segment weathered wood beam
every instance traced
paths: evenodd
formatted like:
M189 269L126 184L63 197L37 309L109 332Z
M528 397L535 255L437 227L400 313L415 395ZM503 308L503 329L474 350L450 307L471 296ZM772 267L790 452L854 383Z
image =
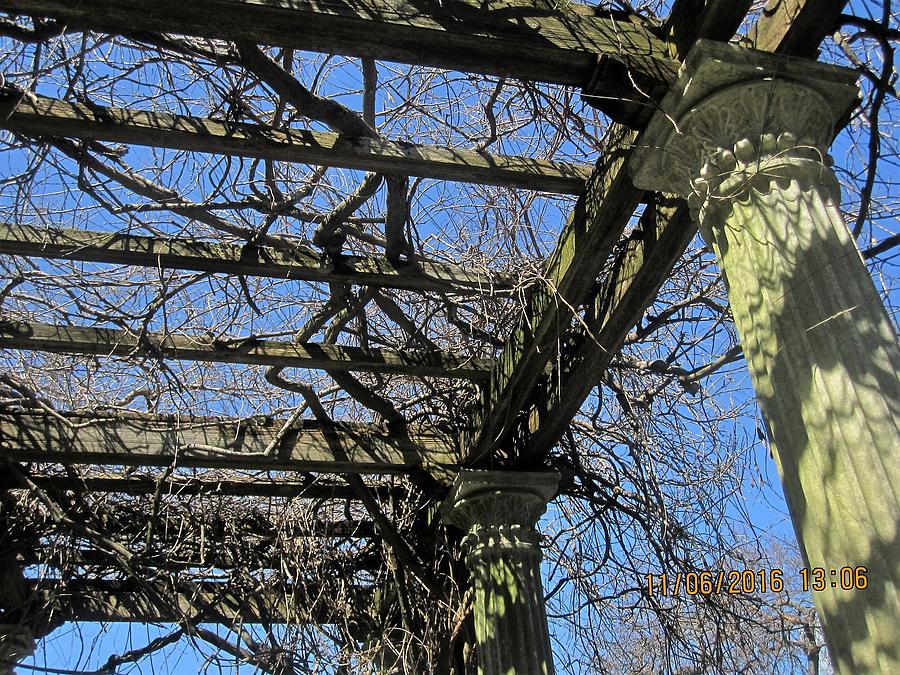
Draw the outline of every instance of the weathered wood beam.
M208 242L184 238L163 238L106 232L36 227L0 222L0 253L8 254L168 269L180 269L308 281L349 283L357 285L458 293L494 293L506 291L516 286L514 279L501 275L487 275L458 266L431 262L402 263L380 258L342 255L335 260L324 260L302 248L283 250L267 247Z
M685 205L674 199L673 204L663 207L648 206L637 232L641 236L629 239L624 250L620 253L588 310L574 327L565 334L559 358L553 363L552 373L539 383L511 435L511 454L521 463L538 463L550 452L620 349L627 335L637 323L695 234L696 228Z
M464 449L464 463L475 466L489 457L521 465L540 464L589 393L588 378L593 386L628 333L690 241L694 228L678 209L653 210L652 203L642 228L649 238L645 243L632 241L613 263L612 276L599 285L595 283L644 193L635 188L625 168L633 146L641 143L637 133L620 131L619 139L605 152L558 241L545 272L546 285L532 294L523 318L496 365L482 399L483 408L476 420L477 430ZM693 31L694 37L729 38L740 9L717 2L706 2L700 13L686 13L670 20L667 30L680 34ZM583 304L593 307L572 326L576 313ZM710 32L697 34L694 23Z
M753 47L757 49L798 56L816 57L819 46L823 39L834 32L839 24L839 17L848 0L768 0L758 21L751 29L748 36Z
M284 550L272 550L260 553L245 551L226 552L210 551L204 561L193 559L183 551L173 552L170 556L163 552L149 556L139 554L134 557L132 563L134 569L142 570L148 575L161 571L167 574L183 573L192 574L203 573L209 570L215 570L219 573L223 570L242 569L256 571L280 571L285 561ZM54 569L70 573L75 568L91 568L88 573L110 569L111 563L109 555L94 549L83 549L69 548L64 552L60 549L48 551L40 550L28 551L19 557L23 565L40 565L47 569ZM345 543L346 538L342 537L341 543Z
M57 621L172 623L184 620L197 620L210 623L274 623L278 624L325 623L343 620L343 616L328 606L322 595L311 589L289 588L249 593L244 588L220 582L182 582L177 592L161 583L148 582L142 585L126 581L102 580L74 580L66 581L25 579L28 591L38 606L45 607ZM359 596L367 595L363 589Z
M284 426L284 420L267 418L238 421L184 416L157 417L139 416L118 416L102 419L71 414L63 418L37 413L2 413L0 417L0 456L19 461L61 463L108 464L138 466L182 466L189 467L394 474L422 471L443 482L451 480L458 462L458 441L447 433L421 428L389 431L372 425L336 424L327 426L311 421L298 422L270 452L265 452Z
M726 39L736 33L753 4L753 0L674 0L664 30L669 42L670 55L682 61L698 38L717 38Z
M80 493L94 492L101 493L114 493L132 496L154 495L158 492L163 496L197 496L280 497L294 499L317 499L356 500L359 496L346 483L318 480L295 480L287 478L272 479L256 477L215 478L211 477L193 478L171 476L167 477L110 475L79 478L61 475L31 474L28 478L40 488ZM7 473L0 473L0 490L27 489ZM366 486L375 496L402 493L400 489L388 485L370 484Z
M583 86L582 97L586 103L604 112L615 120L622 121L636 129L643 128L657 108L668 86L668 81L649 78L629 70L623 62L606 55L601 55L595 73ZM679 63L683 59L695 40L702 37L726 40L738 29L752 4L752 0L675 0L670 11L670 17L659 32L666 38L669 57Z
M442 377L478 380L486 378L493 363L489 360L463 357L441 352L394 351L314 343L297 343L235 338L223 339L177 334L145 333L139 335L125 330L8 321L0 323L0 347L57 353L128 357L132 356L155 357L181 360L318 369L329 371L354 371L402 374L419 377Z
M465 463L474 465L491 453L499 451L507 444L511 431L518 423L527 402L546 375L546 368L557 353L559 339L571 322L577 308L587 300L612 248L643 196L643 191L634 187L625 166L635 134L622 129L618 140L601 157L585 195L580 198L571 217L561 233L554 251L545 268L544 281L530 296L523 317L493 369L489 383L483 390L481 412L476 417L476 433L467 445Z
M247 39L249 26L256 41L264 44L496 75L581 86L591 78L599 57L606 56L620 62L638 79L673 81L678 64L668 58L665 45L649 22L637 16L573 4L560 6L527 2L460 0L359 0L350 4L339 0L197 0L189 3L131 0L0 0L0 9L15 13L56 18L71 30L92 30L126 34L160 32L236 40Z
M463 149L443 148L368 138L347 139L335 133L292 129L276 129L259 125L226 122L205 118L75 103L8 89L0 91L0 127L30 136L60 136L218 154L251 157L379 172L565 193L581 193L591 167L524 157L497 155Z
M177 541L172 542L176 548L169 550L158 544L152 554L134 550L133 567L149 571L162 570L168 573L181 572L202 572L209 569L222 570L242 569L249 570L281 570L286 558L290 556L290 549L271 538L253 542L253 548L231 547L227 549L217 549L213 542L201 550ZM84 549L74 548L61 542L59 546L34 548L18 553L22 566L40 565L60 570L70 571L76 566L109 569L111 562L109 554L95 549ZM371 538L375 536L373 523L364 521L356 521L345 524L337 524L328 530L322 529L296 528L292 535L298 538L333 538L341 540L336 545L344 544L349 539ZM380 558L380 551L359 560L339 561L357 569L371 569L377 554ZM333 557L317 561L325 564L336 562ZM359 544L356 551L345 553L346 558L351 558L363 544ZM147 521L142 523L146 531Z

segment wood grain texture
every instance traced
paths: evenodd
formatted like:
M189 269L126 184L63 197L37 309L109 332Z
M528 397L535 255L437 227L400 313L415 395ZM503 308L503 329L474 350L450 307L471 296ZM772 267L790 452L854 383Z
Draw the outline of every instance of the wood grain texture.
M0 0L0 10L56 18L75 30L84 28L115 33L166 32L233 40L246 39L249 26L257 43L525 79L581 86L592 75L599 54L611 56L639 75L656 80L674 80L678 64L668 58L665 44L648 23L634 15L597 10L575 4L557 9L554 4L461 0L269 0L196 0L192 2L131 0Z
M460 357L448 353L406 350L402 352L327 344L281 342L249 338L217 339L202 335L166 334L145 332L139 335L126 330L7 321L0 323L0 347L57 353L128 357L132 356L155 357L179 360L305 368L333 371L381 372L423 377L443 377L479 380L488 378L492 360Z
M457 293L501 293L515 287L515 280L503 275L488 275L450 264L427 262L392 262L384 258L341 255L331 261L303 246L291 249L209 242L185 238L165 238L64 228L48 228L0 222L0 253L144 267L187 270L322 282L334 282L415 290Z
M156 417L138 415L111 417L107 419L67 414L64 418L42 414L2 413L0 417L0 455L19 461L62 462L140 466L168 466L175 462L178 466L215 468L368 473L401 473L419 470L445 477L453 473L458 460L458 443L455 436L440 431L424 428L394 430L363 424L336 424L327 426L311 421L297 422L270 454L264 452L282 428L284 420L261 418L240 421L184 416Z
M251 157L379 172L574 194L583 191L591 167L516 156L495 155L463 149L443 148L369 138L346 138L334 133L293 129L279 129L253 124L233 123L205 118L69 102L5 89L0 96L0 127L30 136L60 136L218 154Z
M768 0L759 19L749 32L748 37L753 47L757 49L798 56L816 57L819 45L824 38L834 32L838 26L838 19L848 0Z

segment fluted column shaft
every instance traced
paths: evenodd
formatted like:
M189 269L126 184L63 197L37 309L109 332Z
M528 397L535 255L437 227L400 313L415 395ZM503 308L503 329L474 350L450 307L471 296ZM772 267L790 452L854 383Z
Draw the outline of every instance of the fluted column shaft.
M686 195L705 238L714 250L728 286L730 304L757 396L769 427L774 454L797 536L809 567L824 569L823 590L813 593L833 660L843 673L900 673L900 427L900 348L895 331L839 211L838 185L827 154L835 123L855 98L855 74L843 69L782 58L727 46L706 44L689 57L680 88L664 106L670 118L657 122L646 142L654 146L631 166L637 184Z
M465 471L460 474L444 507L444 519L468 532L463 543L465 559L474 591L474 613L479 671L482 675L552 675L554 671L540 572L540 536L533 527L545 510L548 500L554 495L559 478L557 474L534 474L515 472Z

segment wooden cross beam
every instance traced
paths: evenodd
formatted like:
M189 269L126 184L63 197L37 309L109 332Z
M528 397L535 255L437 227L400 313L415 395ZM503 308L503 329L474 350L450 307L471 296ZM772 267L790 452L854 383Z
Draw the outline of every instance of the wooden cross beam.
M682 209L669 208L658 210L651 205L637 230L645 239L628 241L614 259L603 284L596 283L644 193L635 188L625 168L634 146L641 143L639 133L620 129L611 134L614 140L604 153L544 269L545 287L532 294L524 315L493 370L488 386L483 389L482 405L475 432L464 449L464 463L475 466L489 458L504 459L521 466L539 465L564 431L646 307L690 241L696 229ZM670 21L666 29L673 35L727 38L739 25L747 5L726 0L695 1L696 9ZM706 26L713 34L697 34L697 26Z
M134 566L148 571L148 576L156 570L163 570L168 573L180 572L197 574L210 569L222 570L245 569L257 571L262 570L281 570L281 566L290 555L290 547L284 547L284 540L278 541L273 538L254 538L252 548L235 546L216 548L216 542L211 542L201 550L195 547L193 542L171 541L172 550L154 540L153 544L157 546L152 553L136 551L133 560ZM108 569L111 562L109 554L95 549L65 547L62 543L53 542L46 548L30 549L18 555L23 567L38 565L48 569L70 570L75 566L82 568L93 568L85 573L90 574L98 568ZM335 547L349 544L348 540L376 537L373 524L369 521L351 521L345 524L337 524L329 529L294 528L290 534L295 544L302 538L333 538ZM346 559L338 562L350 565L357 563L351 558L356 552L347 552ZM360 560L357 569L365 569L364 560ZM324 558L322 562L336 562L334 558ZM372 558L365 561L371 563L377 554L373 554Z
M177 591L155 581L139 585L133 582L109 580L42 580L26 579L25 583L35 606L48 609L54 621L173 623L188 620L197 622L231 624L237 623L320 624L342 621L346 617L328 606L322 593L300 587L268 590L247 594L242 587L221 582L181 582ZM366 589L360 589L357 601L368 595Z
M492 361L483 359L463 357L441 352L395 351L325 344L280 342L247 338L213 339L205 336L153 333L136 334L126 330L10 321L0 322L0 347L46 352L103 356L132 356L155 357L181 360L318 369L328 371L352 371L390 373L421 377L440 377L479 380L487 377Z
M127 416L118 415L105 419L71 414L63 416L37 413L2 413L0 417L0 456L17 461L63 463L107 464L133 466L171 466L262 470L315 471L336 473L393 474L423 472L442 482L452 481L458 462L458 440L450 434L425 428L388 431L383 428L361 424L336 424L326 426L309 420L298 423L282 434L285 421L275 419L225 420L184 416L155 417L135 415Z
M75 103L8 89L0 91L0 127L30 136L59 136L236 156L241 156L379 172L565 193L581 193L591 167L524 157L499 155L462 149L436 147L369 138L348 139L335 133L293 129L276 129L260 125L226 122L205 118Z
M612 59L623 66L628 80L644 83L673 81L679 64L668 55L666 45L649 22L637 16L574 4L561 5L487 0L359 0L351 3L340 0L197 0L190 2L151 0L82 0L76 4L65 0L0 0L0 9L15 13L56 19L69 30L103 31L140 37L140 33L173 33L231 40L247 40L249 27L254 41L264 44L539 81L582 86L592 78L600 58Z
M259 497L277 497L293 499L314 499L357 500L359 495L345 483L319 479L299 480L283 477L275 478L232 475L224 477L218 472L217 476L166 476L112 474L75 477L56 474L32 474L28 477L38 488L79 493L114 493L132 496L154 495L158 493L164 496ZM401 488L385 484L374 484L367 481L366 489L374 495L383 496L405 494ZM22 485L7 473L0 473L0 490L27 489L28 485Z
M357 285L455 293L502 293L515 287L515 279L499 274L487 274L450 264L430 262L392 262L384 258L342 255L333 260L327 259L302 246L291 249L209 242L186 238L166 238L74 229L46 228L0 222L0 253L165 269L177 269L331 283L349 283Z
M571 321L578 307L587 300L612 248L643 196L643 192L634 187L625 166L635 134L621 128L619 141L608 148L599 162L585 195L581 196L544 270L544 284L531 294L523 318L509 340L494 369L482 396L483 406L476 420L476 431L465 449L465 463L474 465L491 454L510 455L515 454L509 446L510 433L521 423L528 402L547 375L547 368L557 352L558 343Z

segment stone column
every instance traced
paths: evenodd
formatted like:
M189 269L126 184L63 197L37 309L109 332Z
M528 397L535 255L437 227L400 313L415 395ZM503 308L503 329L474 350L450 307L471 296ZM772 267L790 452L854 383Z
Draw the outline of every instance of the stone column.
M444 520L468 532L463 543L465 559L475 593L474 613L479 671L482 675L552 675L554 670L540 572L540 536L533 528L555 494L559 478L556 473L536 473L464 470L458 476L450 494L443 506Z
M637 186L685 195L703 235L715 252L728 287L730 303L757 396L768 425L776 461L799 542L809 567L822 568L823 591L813 593L833 660L844 673L900 673L900 393L900 349L895 332L839 210L838 184L827 153L836 123L852 107L857 95L854 71L701 40L685 62L681 76L647 130L630 166ZM797 570L784 570L796 580Z

